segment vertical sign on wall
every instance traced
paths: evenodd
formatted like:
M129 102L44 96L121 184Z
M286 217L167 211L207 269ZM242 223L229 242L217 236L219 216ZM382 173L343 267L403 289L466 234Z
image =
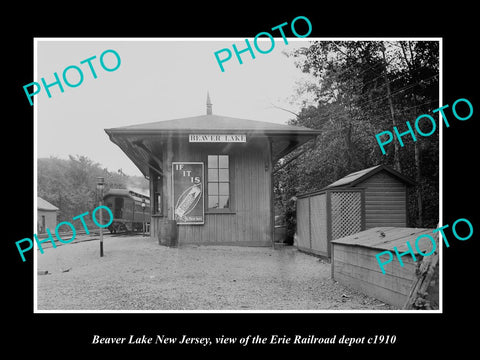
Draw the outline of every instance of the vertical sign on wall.
M174 213L174 218L179 225L186 224L204 224L204 166L203 162L172 162L173 197Z

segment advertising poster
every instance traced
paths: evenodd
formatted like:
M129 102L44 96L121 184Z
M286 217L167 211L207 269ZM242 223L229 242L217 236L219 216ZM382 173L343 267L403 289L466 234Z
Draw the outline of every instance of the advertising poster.
M203 162L174 162L172 165L173 189L174 217L178 224L183 225L204 224L204 184L203 180L204 166Z

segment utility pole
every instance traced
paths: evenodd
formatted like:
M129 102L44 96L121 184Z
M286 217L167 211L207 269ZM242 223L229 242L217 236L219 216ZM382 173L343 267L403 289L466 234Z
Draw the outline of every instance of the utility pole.
M393 103L391 95L390 83L387 72L387 66L388 64L386 60L385 49L384 41L382 42L380 48L383 56L383 60L385 68L383 72L383 76L386 86L388 103L389 103L391 117L393 126L397 128L397 123L396 121ZM394 169L401 173L401 166L399 157L400 151L399 143L395 141L394 144L395 153L394 154Z
M146 227L145 216L145 209L146 205L145 198L142 198L142 203L141 203L143 215L143 227L142 225L143 231L143 235L142 235L144 238L145 234Z

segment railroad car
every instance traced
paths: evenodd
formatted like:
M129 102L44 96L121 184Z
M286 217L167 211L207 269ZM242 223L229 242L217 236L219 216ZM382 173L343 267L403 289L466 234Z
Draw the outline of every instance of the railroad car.
M109 207L114 217L112 223L108 228L111 233L137 231L142 231L145 223L147 227L150 223L150 200L148 196L126 189L110 189L104 196L103 198L105 206ZM142 207L142 203L144 203L145 207Z

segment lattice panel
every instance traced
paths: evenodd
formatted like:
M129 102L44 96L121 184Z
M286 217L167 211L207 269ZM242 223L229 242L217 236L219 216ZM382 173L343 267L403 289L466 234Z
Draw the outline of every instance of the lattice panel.
M331 192L332 230L332 240L333 240L359 232L362 230L362 201L361 192L345 191Z

